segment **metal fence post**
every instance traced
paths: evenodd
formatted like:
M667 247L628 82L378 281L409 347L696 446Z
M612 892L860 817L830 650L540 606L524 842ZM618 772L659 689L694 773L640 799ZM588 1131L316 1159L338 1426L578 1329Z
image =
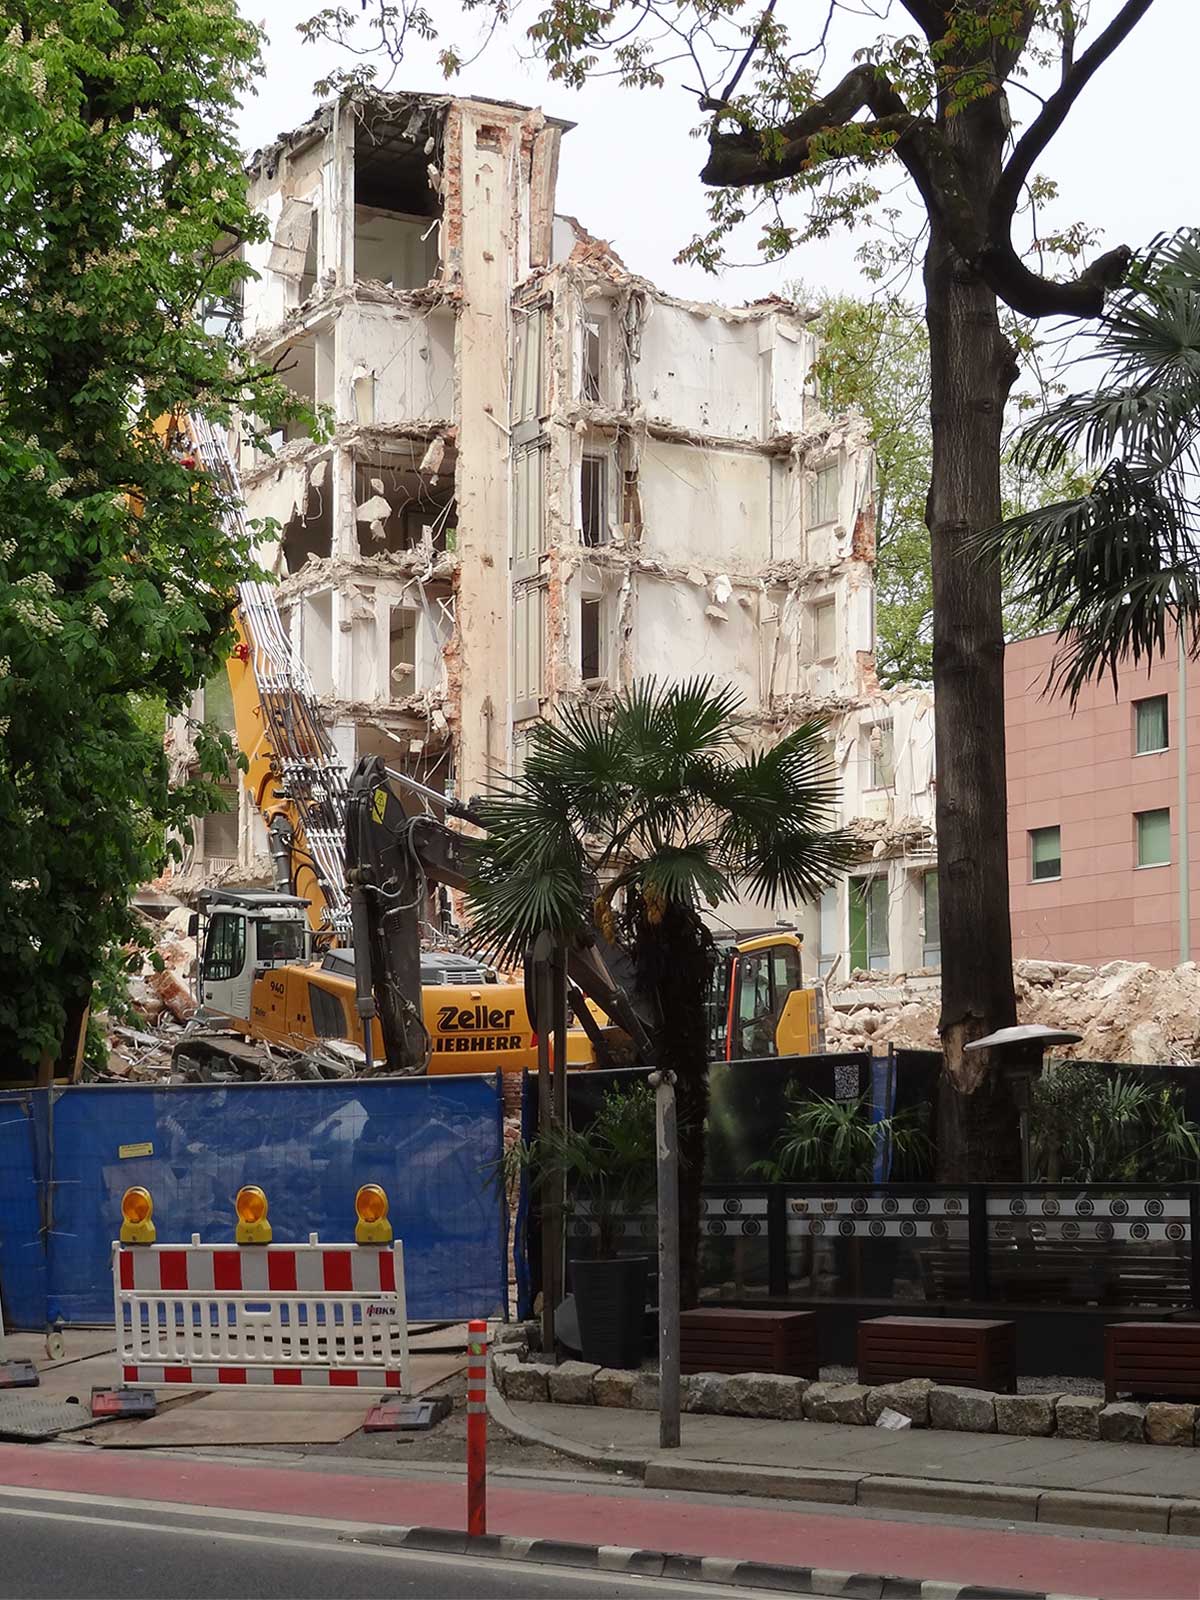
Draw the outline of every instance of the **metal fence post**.
M987 1302L990 1298L989 1243L987 1201L987 1187L982 1184L970 1184L968 1188L968 1293L973 1302Z
M1193 1309L1200 1310L1200 1186L1194 1183L1188 1189L1191 1301Z
M767 1190L768 1293L773 1298L786 1298L789 1291L787 1250L787 1208L786 1195L782 1186L773 1184Z
M649 1076L656 1093L656 1135L658 1222L659 1359L660 1448L677 1448L680 1444L680 1289L677 1116L673 1073L658 1070Z

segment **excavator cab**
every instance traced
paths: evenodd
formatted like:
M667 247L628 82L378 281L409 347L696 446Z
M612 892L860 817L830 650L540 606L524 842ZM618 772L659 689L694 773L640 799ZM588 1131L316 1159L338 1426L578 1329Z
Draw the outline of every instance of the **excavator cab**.
M802 937L792 932L775 931L755 937L719 941L719 956L708 998L710 1059L730 1061L781 1055L819 1053L825 1048L821 991L803 988Z
M255 982L271 970L307 961L312 953L312 937L307 917L308 903L304 899L274 891L250 890L212 890L200 894L197 937L200 954L196 995L203 1013L250 1022Z

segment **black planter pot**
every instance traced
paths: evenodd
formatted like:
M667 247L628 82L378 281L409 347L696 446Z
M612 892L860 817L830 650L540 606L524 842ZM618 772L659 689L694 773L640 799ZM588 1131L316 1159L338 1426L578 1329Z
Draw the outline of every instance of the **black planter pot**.
M611 1368L635 1368L640 1365L645 1345L645 1306L648 1262L645 1257L595 1260L576 1260L573 1264L573 1285L578 1317L582 1357L584 1361Z

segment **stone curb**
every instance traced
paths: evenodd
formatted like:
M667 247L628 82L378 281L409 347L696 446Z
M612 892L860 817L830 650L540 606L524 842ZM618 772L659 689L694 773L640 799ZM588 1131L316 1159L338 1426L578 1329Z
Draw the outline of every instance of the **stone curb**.
M1150 1496L891 1476L860 1471L805 1467L796 1469L699 1461L683 1457L666 1459L655 1451L633 1456L586 1447L519 1418L492 1386L488 1390L489 1413L497 1423L516 1436L590 1465L617 1469L643 1481L648 1488L737 1495L863 1508L1040 1523L1047 1526L1117 1529L1189 1537L1200 1536L1200 1501Z
M643 1455L625 1455L615 1450L610 1452L583 1445L518 1418L492 1381L487 1386L487 1404L489 1417L515 1436L580 1462L607 1467L639 1478L643 1477L646 1459Z
M341 1542L580 1569L806 1595L843 1596L848 1600L1055 1600L1044 1591L1026 1591L796 1566L623 1547L504 1535L471 1536L455 1530L421 1527L368 1528L339 1536Z
M913 1378L872 1386L807 1379L772 1373L699 1373L681 1378L681 1407L684 1413L873 1426L884 1408L900 1412L914 1427L1021 1437L1055 1437L1072 1441L1137 1442L1153 1445L1200 1448L1200 1406L1191 1403L1106 1401L1097 1396L1069 1394L1000 1394ZM492 1387L510 1400L653 1411L658 1409L658 1372L606 1369L575 1360L557 1364L530 1357L518 1324L512 1327L517 1336L494 1348L491 1365Z

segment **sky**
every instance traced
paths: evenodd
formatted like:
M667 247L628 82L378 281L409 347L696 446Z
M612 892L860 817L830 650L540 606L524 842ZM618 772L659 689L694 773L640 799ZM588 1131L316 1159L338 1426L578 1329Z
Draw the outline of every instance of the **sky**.
M536 105L578 125L563 139L557 206L613 245L629 268L679 296L736 303L771 293L798 279L811 289L871 293L854 256L863 237L845 234L806 245L781 264L732 266L717 277L673 259L705 222L705 191L698 178L704 147L690 134L699 119L695 97L676 86L637 91L597 81L576 92L549 81L539 61L522 58L519 19L534 13L529 0L518 0L518 26L496 37L478 61L453 82L451 90ZM1099 249L1125 242L1136 249L1162 230L1200 221L1194 126L1197 58L1200 54L1200 4L1195 0L1155 0L1151 11L1088 86L1037 169L1058 182L1061 198L1047 220L1060 227L1082 219L1103 231ZM304 44L295 26L319 7L321 0L239 0L246 17L265 26L269 40L259 94L243 108L242 137L249 150L304 122L316 103L311 84L347 57L332 46ZM431 47L418 44L395 88L447 92ZM845 68L855 47L889 26L861 18L846 19L825 82ZM459 23L456 0L425 0L456 41L470 43L475 22ZM1117 11L1119 0L1092 0L1088 39ZM797 33L814 0L783 0ZM1017 91L1011 100L1014 117L1027 118L1037 109L1033 99ZM858 0L882 10L887 0ZM895 32L907 20L896 8ZM752 262L751 239L741 253Z

